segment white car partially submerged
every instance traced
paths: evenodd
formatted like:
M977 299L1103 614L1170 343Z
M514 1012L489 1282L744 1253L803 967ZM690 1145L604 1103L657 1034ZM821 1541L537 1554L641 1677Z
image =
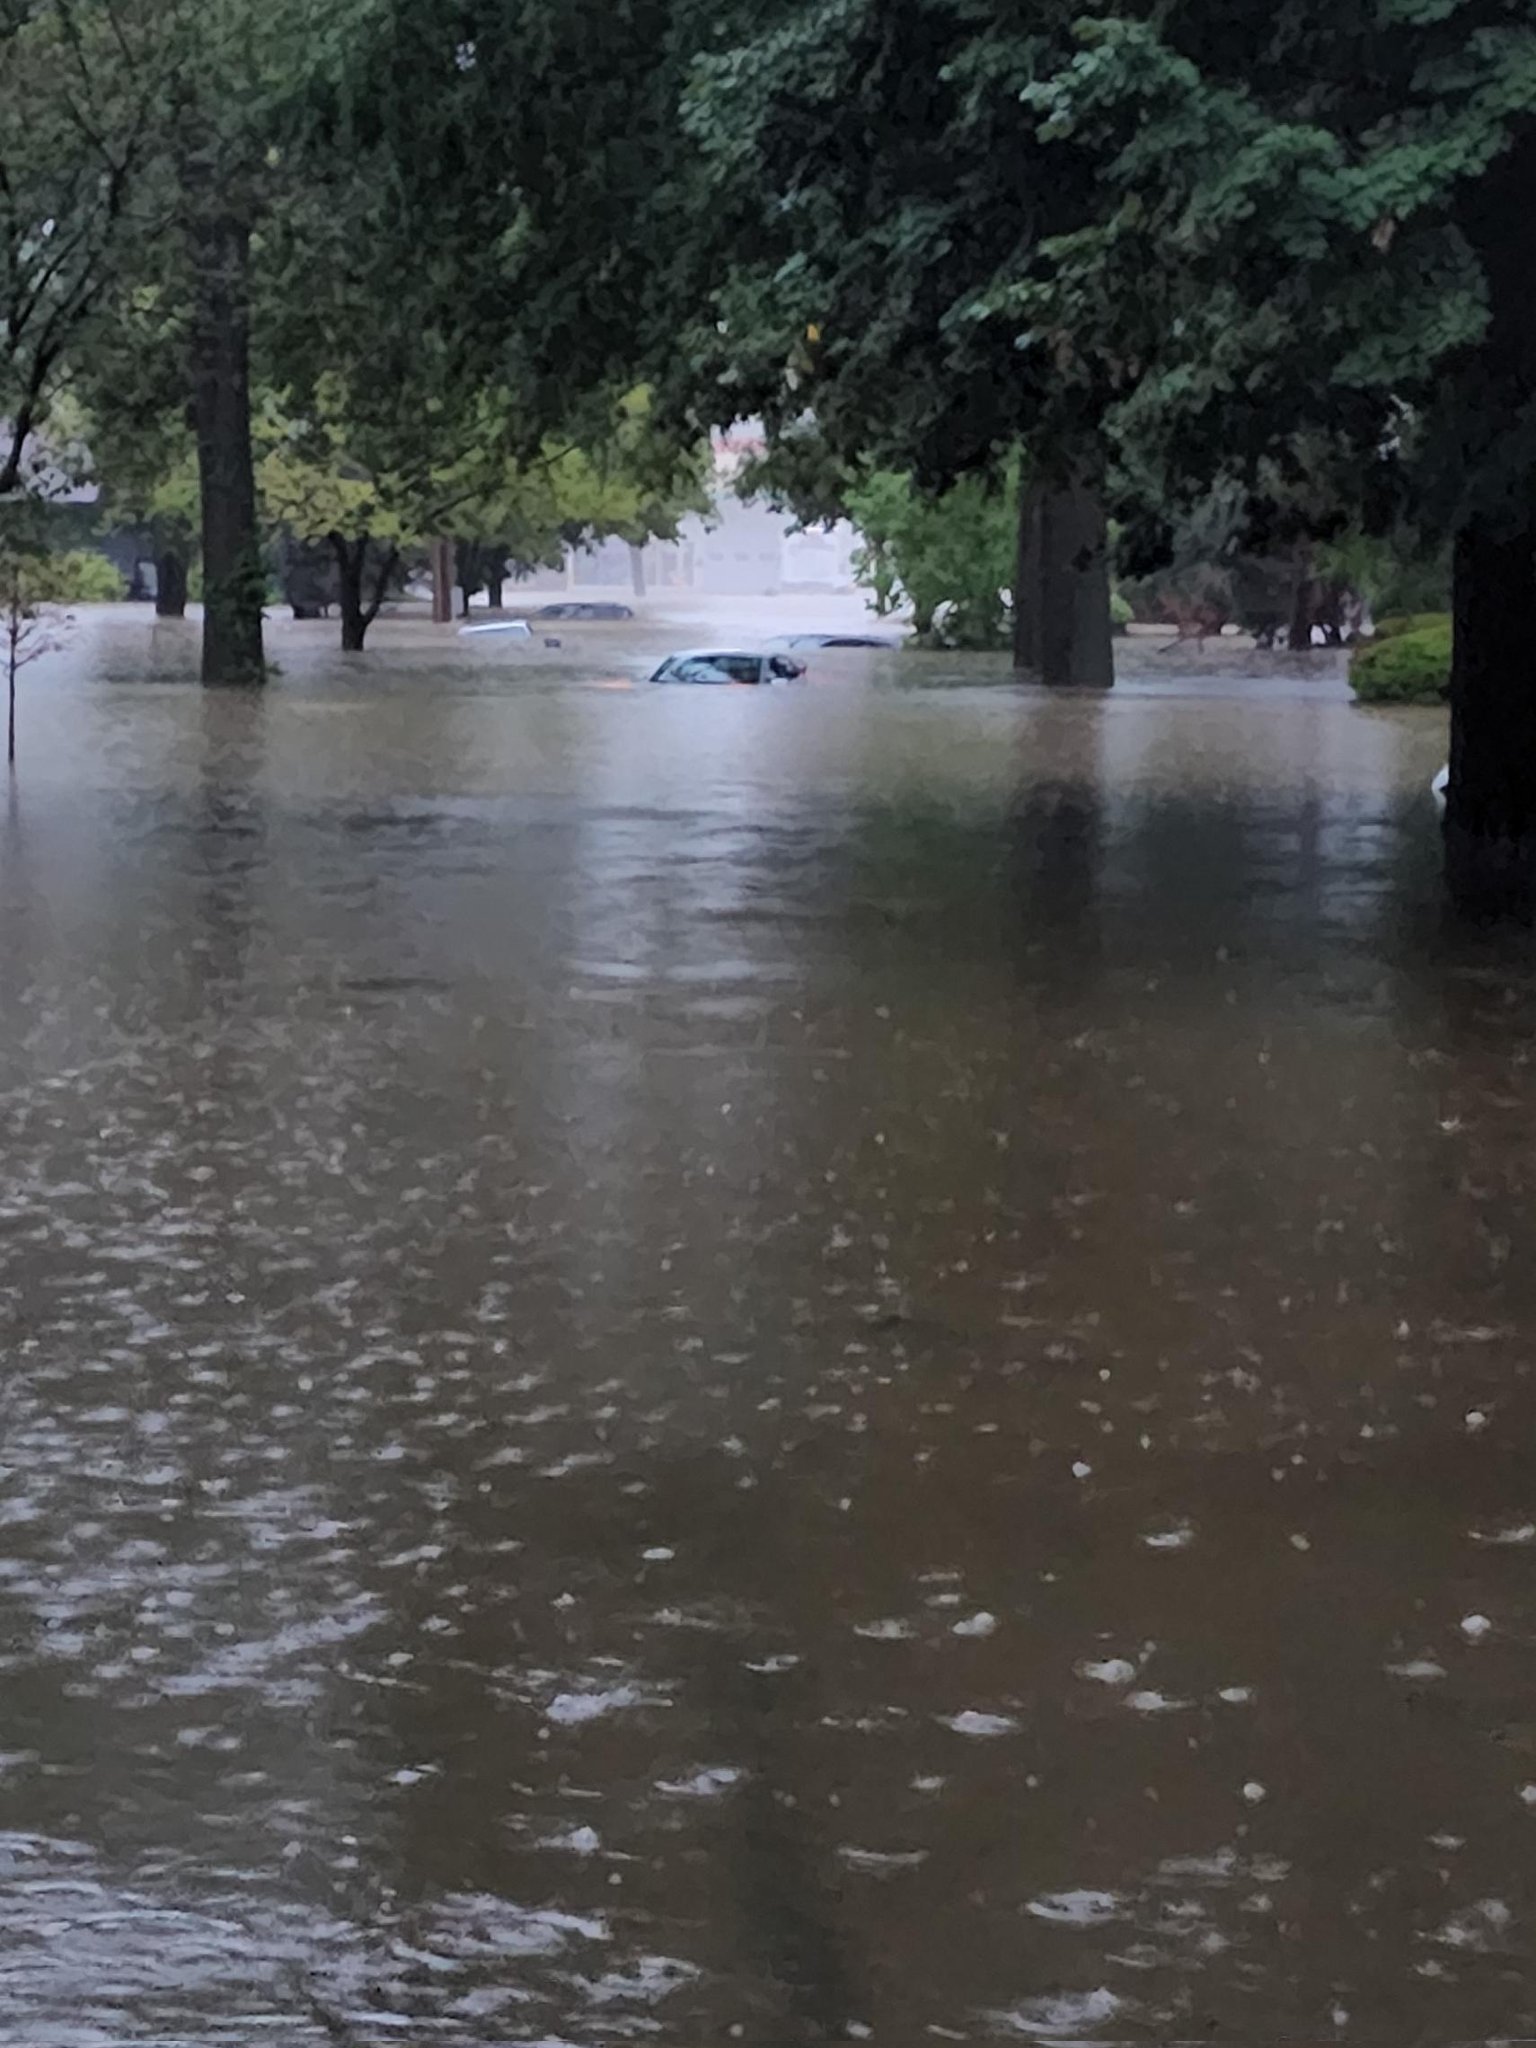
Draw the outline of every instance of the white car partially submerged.
M805 674L805 665L782 651L766 653L737 649L704 649L676 653L662 662L649 679L655 683L738 686L762 686L796 681Z

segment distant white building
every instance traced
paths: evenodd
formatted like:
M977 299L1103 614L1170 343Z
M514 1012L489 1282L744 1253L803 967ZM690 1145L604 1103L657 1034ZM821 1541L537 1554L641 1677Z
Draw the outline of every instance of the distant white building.
M763 448L762 433L750 424L715 437L715 481L710 515L685 519L675 542L652 542L638 550L616 540L568 551L564 569L538 574L522 588L649 591L690 590L701 594L771 596L788 591L843 591L853 589L852 558L859 534L845 521L829 529L798 530L793 520L760 498L741 499L732 486L744 463Z

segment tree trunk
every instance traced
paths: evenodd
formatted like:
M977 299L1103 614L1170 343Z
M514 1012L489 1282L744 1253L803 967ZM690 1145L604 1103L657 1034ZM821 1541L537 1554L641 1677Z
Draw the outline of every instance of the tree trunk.
M1529 917L1536 908L1536 470L1517 473L1509 455L1518 449L1536 392L1536 327L1529 315L1530 278L1536 265L1536 212L1529 200L1536 183L1536 127L1529 124L1485 176L1464 188L1458 221L1484 267L1490 315L1484 340L1468 362L1460 400L1477 433L1468 457L1480 471L1477 500L1456 536L1453 579L1454 646L1451 687L1451 757L1445 828L1447 876L1454 902L1473 913Z
M156 613L160 618L184 618L188 594L188 575L186 559L178 549L164 548L156 554Z
M487 580L488 608L498 613L504 609L504 575L498 571L489 574Z
M337 560L342 634L341 641L342 651L364 652L367 633L379 614L399 558L398 546L391 546L380 563L371 600L365 596L365 575L370 539L366 534L351 540L335 530L328 536Z
M202 511L202 547L205 593L201 679L208 684L255 684L264 680L263 581L257 522L249 390L249 230L243 223L217 213L196 220L189 236L195 264L193 328L191 343L193 405Z
M1296 578L1293 586L1291 612L1288 626L1287 647L1292 652L1309 651L1312 645L1312 631L1314 616L1315 589L1310 548L1301 548L1296 557Z
M1452 739L1446 822L1447 875L1455 901L1477 914L1527 914L1536 900L1536 541L1529 520L1512 535L1486 517L1473 517L1457 536L1454 561L1454 648L1451 689Z
M640 546L629 544L632 589L635 596L642 599L646 596L646 579L644 549Z
M1014 592L1014 620L1013 649L1015 668L1037 674L1041 667L1041 616L1043 597L1042 556L1041 552L1043 491L1037 484L1021 486Z
M461 596L461 616L467 619L471 612L472 598L483 586L483 551L479 543L459 541L455 550L455 572Z
M16 662L13 653L8 665L7 755L8 765L14 766L16 755L16 681L17 677Z
M1112 687L1114 674L1106 517L1101 496L1081 476L1065 485L1053 485L1042 492L1040 508L1039 665L1041 679L1047 686L1091 689Z
M453 543L445 538L432 542L431 552L433 596L432 605L432 617L435 624L451 623L453 616Z
M329 536L337 562L342 651L363 652L368 624L364 614L363 573L367 544L366 535L351 542L338 531Z

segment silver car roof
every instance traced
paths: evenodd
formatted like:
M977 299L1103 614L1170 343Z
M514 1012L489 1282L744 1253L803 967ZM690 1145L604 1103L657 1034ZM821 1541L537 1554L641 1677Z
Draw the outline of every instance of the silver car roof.
M736 659L762 660L770 657L762 651L744 648L716 647L712 648L679 651L664 657L665 661Z

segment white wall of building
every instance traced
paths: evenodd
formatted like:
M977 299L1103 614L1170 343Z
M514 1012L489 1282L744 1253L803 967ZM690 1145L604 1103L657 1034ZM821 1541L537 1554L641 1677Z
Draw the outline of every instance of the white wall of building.
M761 500L743 501L723 490L710 517L684 520L676 543L652 542L639 552L644 591L691 590L701 594L772 596L784 591L849 591L853 586L851 558L859 536L846 522L828 531L796 531L790 519ZM632 550L621 541L609 540L592 548L571 550L562 569L543 573L517 587L526 590L639 591Z
M741 499L733 486L744 465L763 451L763 436L756 422L744 422L714 440L715 485L711 514L685 520L676 543L653 542L639 552L638 573L633 551L617 540L570 552L563 569L539 575L521 588L644 591L690 590L707 595L774 596L786 591L837 592L853 590L852 557L860 536L844 521L829 530L796 531L793 520L761 499Z

